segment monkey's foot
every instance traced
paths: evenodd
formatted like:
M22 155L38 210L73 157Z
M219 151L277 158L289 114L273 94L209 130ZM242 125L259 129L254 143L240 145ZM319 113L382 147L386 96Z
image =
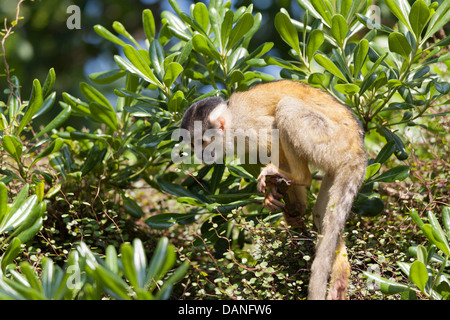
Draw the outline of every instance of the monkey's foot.
M271 164L269 164L263 169L257 179L257 188L258 192L263 193L265 193L265 188L270 185L275 185L278 183L279 179L281 179L285 180L287 185L290 185L291 183L290 177L285 174L278 169L275 165Z
M283 198L285 198L287 187L291 184L291 180L289 180L288 176L279 171L274 165L268 165L262 171L258 178L258 183L257 188L259 193L265 193L264 206L272 211L277 211L282 210L285 206L284 202L279 201Z

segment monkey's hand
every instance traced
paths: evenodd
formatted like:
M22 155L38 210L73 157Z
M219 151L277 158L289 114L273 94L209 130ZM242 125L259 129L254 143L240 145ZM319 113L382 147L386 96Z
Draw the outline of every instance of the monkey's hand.
M272 164L268 164L262 171L258 177L258 181L257 188L258 192L265 194L264 206L272 211L276 211L284 209L285 204L279 200L283 198L284 190L278 190L279 183L280 179L284 181L284 185L289 186L291 183L289 176L280 170Z

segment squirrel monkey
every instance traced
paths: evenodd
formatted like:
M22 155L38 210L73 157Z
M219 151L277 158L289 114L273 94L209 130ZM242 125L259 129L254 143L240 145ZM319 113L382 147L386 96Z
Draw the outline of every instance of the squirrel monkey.
M224 136L226 132L241 128L254 129L256 133L260 129L277 129L279 139L278 164L270 163L262 170L257 180L257 187L259 192L265 193L264 205L271 210L283 210L286 205L280 200L287 195L290 203L295 205L296 210L295 214L288 214L284 211L287 223L295 227L301 224L299 217L304 213L306 206L306 187L311 184L311 175L308 164L324 171L324 175L316 203L313 209L313 221L319 232L319 236L308 291L308 299L345 299L350 269L344 240L342 235L347 217L365 174L367 160L363 142L363 133L358 123L349 110L325 92L298 82L282 80L257 85L244 92L234 92L227 102L218 97L204 99L195 103L185 112L180 127L194 134L194 121L201 121L203 133L208 129L213 129ZM267 178L274 178L285 180L288 186L286 193L282 192L279 184L267 182ZM256 144L261 148L264 141L274 142L263 138L261 134L247 140L248 144ZM201 139L202 151L211 143L210 139Z

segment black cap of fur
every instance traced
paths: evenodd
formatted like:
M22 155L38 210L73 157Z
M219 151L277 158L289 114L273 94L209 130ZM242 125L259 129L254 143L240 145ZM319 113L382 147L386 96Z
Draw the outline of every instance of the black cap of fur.
M202 121L202 133L211 126L208 122L208 115L220 104L225 102L221 97L210 97L201 100L195 103L188 108L183 117L181 123L180 128L184 129L189 130L192 138L194 134L194 121Z

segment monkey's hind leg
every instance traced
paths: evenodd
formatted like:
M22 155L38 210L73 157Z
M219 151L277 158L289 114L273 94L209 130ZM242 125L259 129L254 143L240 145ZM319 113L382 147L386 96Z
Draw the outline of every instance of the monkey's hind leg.
M347 300L346 294L349 281L350 273L350 265L347 252L345 245L345 241L341 235L336 249L335 256L332 268L331 278L327 298L327 300Z

